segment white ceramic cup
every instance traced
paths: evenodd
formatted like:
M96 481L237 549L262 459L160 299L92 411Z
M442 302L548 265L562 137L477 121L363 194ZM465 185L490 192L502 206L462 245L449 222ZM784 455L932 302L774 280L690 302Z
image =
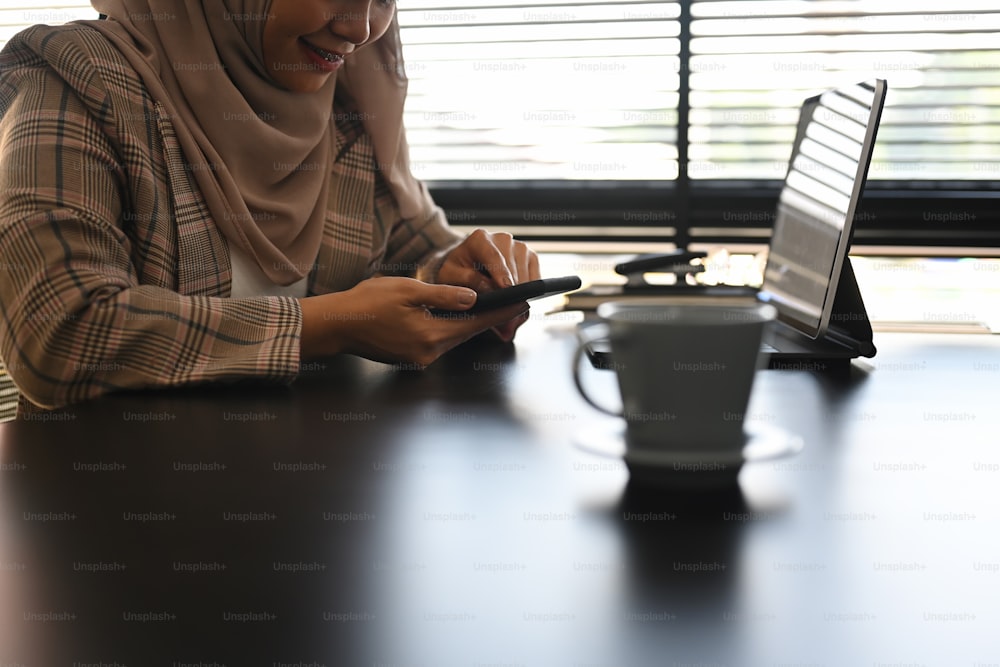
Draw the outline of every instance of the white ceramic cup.
M573 370L575 383L582 396L597 409L625 419L625 457L630 464L667 465L679 462L711 462L739 467L746 438L743 422L756 372L765 358L759 353L765 325L776 317L775 307L765 304L729 305L684 304L651 306L635 302L621 301L601 304L597 312L603 323L584 330L583 338L574 355ZM580 376L581 357L587 345L600 340L610 341L611 358L621 394L623 409L617 412L599 404L587 393Z

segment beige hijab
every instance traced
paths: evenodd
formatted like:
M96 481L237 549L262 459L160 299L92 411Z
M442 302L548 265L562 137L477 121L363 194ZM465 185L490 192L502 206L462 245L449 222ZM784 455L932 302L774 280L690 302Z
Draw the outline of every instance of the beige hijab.
M418 217L429 204L428 194L410 172L402 115L406 92L396 19L382 38L351 55L339 73L339 85L333 75L320 91L308 95L280 89L267 75L263 55L263 31L271 0L91 0L95 9L109 16L108 20L87 22L108 37L140 75L153 99L162 104L169 113L192 173L218 226L229 242L238 244L274 283L288 286L307 275L318 253L323 231L334 142L333 98L336 85L353 100L372 140L379 166L397 200L403 218Z

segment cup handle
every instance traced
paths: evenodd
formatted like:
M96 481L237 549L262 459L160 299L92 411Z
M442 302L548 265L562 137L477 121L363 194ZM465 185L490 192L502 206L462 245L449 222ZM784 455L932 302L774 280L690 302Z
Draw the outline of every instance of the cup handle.
M587 346L593 343L608 340L610 332L609 327L604 324L599 324L581 331L580 338L574 353L572 366L574 383L579 393L591 406L604 413L612 416L623 417L625 412L611 410L599 404L588 395L581 381L580 374L580 363Z

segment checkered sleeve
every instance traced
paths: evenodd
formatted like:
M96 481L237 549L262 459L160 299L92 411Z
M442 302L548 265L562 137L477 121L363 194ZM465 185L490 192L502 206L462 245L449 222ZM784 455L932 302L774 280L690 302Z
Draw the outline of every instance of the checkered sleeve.
M377 219L389 232L384 263L389 266L398 267L410 267L405 273L412 276L422 269L421 273L432 279L437 270L428 267L428 263L438 251L454 246L464 238L449 226L444 211L433 202L424 185L426 206L422 215L412 219L403 219L393 196L384 183L380 175L376 175L375 208Z
M114 143L66 83L42 66L5 73L0 78L0 355L23 396L40 407L55 408L116 390L255 378L289 383L298 372L301 311L296 299L280 297L233 299L209 296L186 296L161 286L141 284L130 257L131 241L122 228L127 160L117 153Z

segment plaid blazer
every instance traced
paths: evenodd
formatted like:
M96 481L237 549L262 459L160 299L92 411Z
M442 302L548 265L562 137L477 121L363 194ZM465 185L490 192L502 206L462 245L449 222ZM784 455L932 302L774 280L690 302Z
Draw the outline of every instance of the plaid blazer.
M216 227L187 164L165 109L151 98L138 75L102 35L82 24L55 27L35 26L15 36L0 54L0 356L21 392L36 407L55 408L117 390L252 378L289 383L298 374L301 311L296 300L288 297L230 298L231 270L227 243ZM378 173L372 143L357 116L338 102L335 163L322 244L308 280L310 295L343 290L376 273L410 275L432 251L459 241L439 208L431 205L420 219L401 220L396 203Z

